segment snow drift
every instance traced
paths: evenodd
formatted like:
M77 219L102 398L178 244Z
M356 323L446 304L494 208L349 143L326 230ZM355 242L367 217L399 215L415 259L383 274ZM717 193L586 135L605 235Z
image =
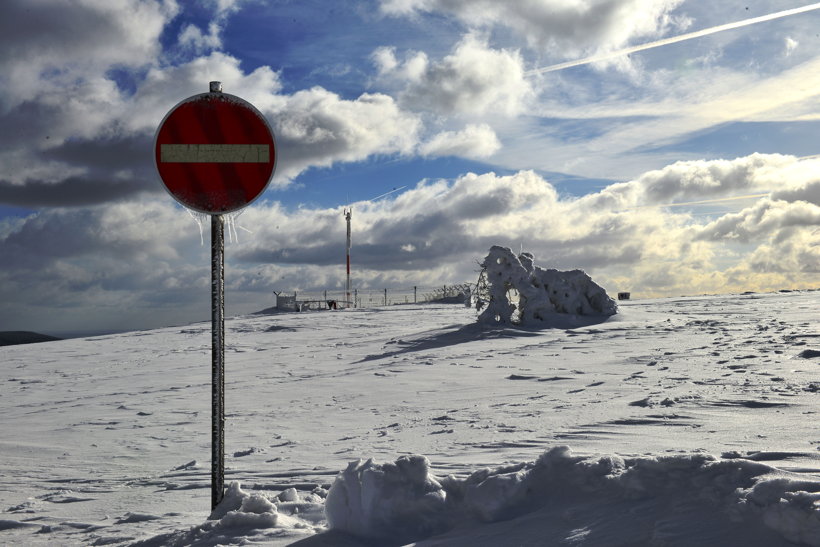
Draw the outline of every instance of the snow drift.
M133 543L133 547L178 547L232 544L239 538L258 535L261 541L272 540L284 534L292 537L315 532L310 524L319 519L322 511L323 496L327 493L319 490L312 493L299 495L294 488L289 488L272 499L262 493L244 491L239 482L233 481L227 488L222 502L215 508L206 522L188 530L162 534L148 539Z
M464 529L478 523L514 523L501 529L498 536L509 538L510 528L525 529L513 521L535 513L540 522L527 533L536 533L542 545L584 539L584 544L672 544L685 538L687 544L721 544L774 545L786 541L815 546L820 545L820 482L804 480L755 461L701 454L627 458L608 456L591 459L574 455L567 446L557 446L545 452L537 461L475 471L462 480L453 476L438 478L429 474L429 462L423 456L403 456L394 463L376 464L372 460L353 462L334 480L325 507L329 527L392 546L421 540L449 529ZM461 532L464 545L476 543ZM452 545L454 540L443 537L441 545ZM583 531L576 524L584 522Z
M534 324L545 321L555 314L566 314L596 316L610 316L617 313L617 303L582 270L563 271L544 269L534 265L532 253L523 253L517 256L507 247L493 246L482 263L482 276L486 283L484 290L486 302L479 297L478 307L487 306L479 316L479 323L510 323L514 321L513 314L518 311L517 322L523 325ZM510 302L509 293L513 289L518 295L517 305Z

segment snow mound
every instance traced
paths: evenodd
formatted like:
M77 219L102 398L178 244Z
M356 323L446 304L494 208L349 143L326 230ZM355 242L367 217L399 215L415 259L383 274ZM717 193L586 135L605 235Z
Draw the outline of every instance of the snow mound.
M227 490L221 503L214 509L209 518L218 521L220 527L268 528L277 526L278 515L276 506L263 495L255 493L249 494L241 490L240 482L232 482Z
M489 300L486 308L478 317L479 322L492 324L513 322L513 313L518 312L517 322L524 325L547 321L556 314L566 314L592 316L610 316L617 313L617 303L582 270L563 271L544 269L534 265L532 253L523 253L517 256L507 247L493 246L481 265ZM509 293L511 289L518 293L518 305L510 302ZM476 302L479 309L486 302Z
M671 544L686 537L690 543L772 545L786 541L820 547L820 483L787 474L761 463L738 459L725 460L703 454L627 458L608 456L592 459L573 455L568 447L560 446L546 451L537 461L479 470L462 479L451 476L440 480L430 474L428 460L421 456L404 456L394 463L377 464L370 460L353 462L340 474L330 489L325 507L329 527L372 540L390 540L391 544L405 544L453 529L462 534L431 539L429 545L447 545L456 538L461 538L459 545L471 543L463 530L486 528L481 537L488 541L495 525L519 522L499 531L499 537L512 533L536 537L549 544L569 541L580 532L576 524L585 523L583 536L595 544ZM535 515L528 527L521 524L529 515Z
M351 462L345 470L338 475L328 493L325 509L329 528L345 531L355 535L404 543L445 531L448 527L446 511L446 494L442 486L429 472L429 461L423 455L401 456L395 463L375 464L372 460Z
M283 498L280 503L275 503L263 494L244 492L239 482L232 482L227 489L221 503L215 508L206 522L189 530L164 534L134 543L133 546L150 547L180 547L194 545L214 545L233 544L240 540L267 541L273 538L297 538L312 534L314 530L313 521L317 521L321 512L321 500L319 496L308 495L306 499L301 499L293 492L286 490L276 499ZM301 518L282 513L278 510L283 508L287 512L304 513Z

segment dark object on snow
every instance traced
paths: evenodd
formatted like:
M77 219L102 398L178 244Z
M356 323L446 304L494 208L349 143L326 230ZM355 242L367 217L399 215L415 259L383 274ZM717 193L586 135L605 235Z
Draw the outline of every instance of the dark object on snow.
M51 336L29 331L2 331L0 334L0 346L14 345L36 343L61 340L61 338Z
M618 300L630 300L631 294L630 292L618 292L617 295Z

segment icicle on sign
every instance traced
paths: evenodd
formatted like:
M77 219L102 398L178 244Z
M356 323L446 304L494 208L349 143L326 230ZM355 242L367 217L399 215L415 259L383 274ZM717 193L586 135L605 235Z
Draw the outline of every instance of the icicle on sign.
M156 166L165 188L181 204L193 210L212 215L233 212L246 206L259 197L268 185L275 169L276 155L273 133L263 115L247 101L233 95L221 93L216 86L210 92L193 96L180 102L165 116L156 133L154 150Z
M155 135L154 158L159 175L170 194L185 207L211 215L212 393L212 470L211 508L215 509L224 497L224 429L225 415L224 392L225 381L224 340L224 214L243 208L260 196L272 178L276 156L273 135L265 119L252 105L237 97L222 93L221 82L210 82L210 92L191 97L178 104L165 116Z

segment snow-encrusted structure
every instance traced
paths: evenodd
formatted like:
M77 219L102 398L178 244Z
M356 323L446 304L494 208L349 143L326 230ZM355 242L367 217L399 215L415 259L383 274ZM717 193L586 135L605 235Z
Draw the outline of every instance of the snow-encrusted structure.
M560 271L553 269L543 269L533 264L533 254L523 253L517 256L507 247L493 246L481 265L484 284L485 301L480 298L476 303L478 310L487 305L478 318L479 322L496 324L516 322L523 325L532 324L545 321L555 314L565 314L595 316L610 316L617 313L617 303L582 270ZM518 293L518 304L511 303L509 296L511 289ZM517 310L518 316L515 321L513 316Z

